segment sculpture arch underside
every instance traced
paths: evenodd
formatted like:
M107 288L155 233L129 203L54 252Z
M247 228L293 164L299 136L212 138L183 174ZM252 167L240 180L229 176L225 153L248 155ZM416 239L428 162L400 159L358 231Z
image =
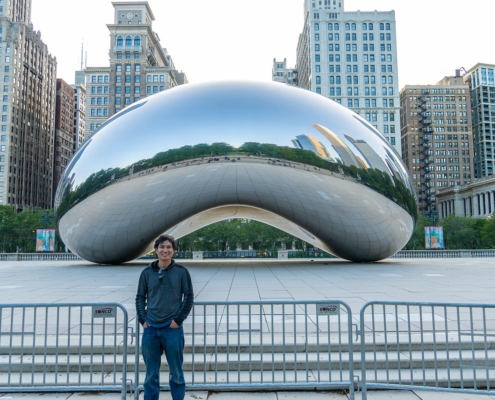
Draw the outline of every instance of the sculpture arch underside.
M268 163L262 158L240 157L235 163L223 160L212 163L185 166L168 169L158 168L147 174L137 174L112 183L69 210L60 220L60 228L66 232L65 243L84 259L98 263L120 263L132 260L151 250L155 238L164 232L179 238L212 223L231 218L249 218L271 225L337 256L354 261L375 261L388 257L400 249L411 234L411 216L395 203L374 190L351 179L329 171L308 170L294 165L290 167Z

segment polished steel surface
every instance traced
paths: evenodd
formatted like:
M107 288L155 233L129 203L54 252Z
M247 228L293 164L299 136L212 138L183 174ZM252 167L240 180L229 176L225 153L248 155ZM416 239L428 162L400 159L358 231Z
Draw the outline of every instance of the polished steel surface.
M417 213L417 202L411 179L399 155L379 132L357 114L320 95L278 83L240 82L217 82L213 83L183 85L141 100L108 120L76 153L67 168L57 190L55 205L59 232L66 245L82 258L99 263L119 263L131 260L147 252L158 235L167 232L178 238L216 221L233 218L250 218L270 224L340 257L355 261L375 261L389 257L401 249L411 237Z

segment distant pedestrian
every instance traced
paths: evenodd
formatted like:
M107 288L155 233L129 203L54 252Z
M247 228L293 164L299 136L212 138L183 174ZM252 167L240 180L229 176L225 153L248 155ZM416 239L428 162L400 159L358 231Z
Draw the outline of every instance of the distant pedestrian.
M172 257L177 247L175 239L167 235L161 235L155 242L154 247L158 260L151 263L142 271L139 281L136 299L136 310L138 319L143 328L142 345L142 353L146 368L146 375L144 385L144 400L158 400L160 387L159 378L162 354L165 353L170 372L169 383L173 400L183 400L185 396L185 382L183 368L184 334L182 324L189 314L192 308L194 299L193 290L190 274L186 268L176 263Z

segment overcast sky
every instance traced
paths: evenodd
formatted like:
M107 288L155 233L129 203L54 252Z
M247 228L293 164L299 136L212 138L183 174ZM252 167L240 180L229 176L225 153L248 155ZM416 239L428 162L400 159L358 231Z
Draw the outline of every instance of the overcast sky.
M295 64L297 40L303 26L303 0L148 0L155 17L153 29L160 37L162 46L172 55L176 68L185 72L190 83L228 79L271 80L272 58L286 58L291 67ZM495 8L495 0L472 0L465 2L450 0L345 0L345 11L396 10L400 89L407 84L434 84L446 75L454 75L454 70L461 67L470 68L479 62L495 63L495 50L492 43ZM58 76L70 83L74 83L74 71L80 69L81 42L85 43L88 66L107 66L110 45L107 24L113 23L113 7L110 0L33 0L32 20L35 29L41 31L42 38L58 62Z

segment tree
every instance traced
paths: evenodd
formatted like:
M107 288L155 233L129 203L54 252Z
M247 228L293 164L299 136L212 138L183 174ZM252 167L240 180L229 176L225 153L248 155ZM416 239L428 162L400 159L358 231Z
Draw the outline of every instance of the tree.
M425 226L429 226L432 224L423 216L419 214L413 234L411 238L404 248L407 250L425 250L425 235L424 230Z

